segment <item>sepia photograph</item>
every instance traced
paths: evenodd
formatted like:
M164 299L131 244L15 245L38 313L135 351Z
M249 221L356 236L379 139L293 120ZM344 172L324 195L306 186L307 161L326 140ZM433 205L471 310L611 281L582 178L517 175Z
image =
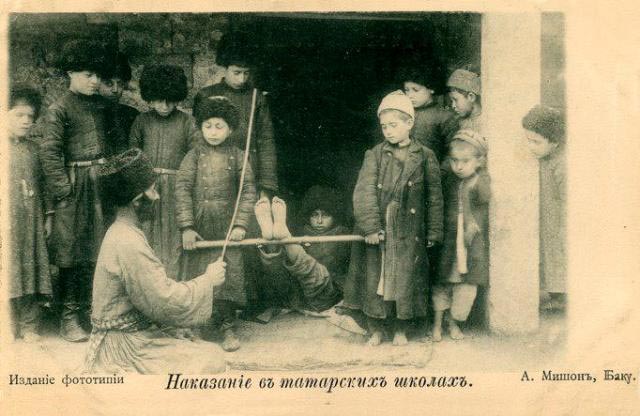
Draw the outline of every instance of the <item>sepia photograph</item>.
M412 9L404 10L238 10L219 6L208 11L12 11L5 14L6 104L2 186L2 302L4 306L2 395L8 397L21 385L20 398L30 397L26 386L87 393L83 414L129 414L125 402L113 413L92 400L89 389L148 388L156 392L177 390L224 390L242 400L244 389L279 390L285 403L289 394L346 394L405 389L432 395L438 390L463 397L476 384L473 374L512 374L505 383L523 386L559 382L619 386L638 405L640 360L617 353L619 367L594 368L573 359L583 324L585 299L569 261L581 242L570 197L580 165L570 163L568 153L583 144L571 109L578 105L567 92L572 53L567 43L568 15L560 9L499 12ZM273 403L263 412L232 406L224 412L157 409L149 414L298 414ZM542 405L503 414L557 414ZM8 403L9 414L23 414L17 404ZM328 415L336 406L312 411ZM575 414L604 414L584 408Z

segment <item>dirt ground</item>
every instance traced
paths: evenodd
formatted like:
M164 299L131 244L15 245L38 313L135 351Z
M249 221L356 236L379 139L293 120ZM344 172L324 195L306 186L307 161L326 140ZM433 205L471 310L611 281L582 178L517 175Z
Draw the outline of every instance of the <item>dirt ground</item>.
M436 370L495 371L517 371L523 368L550 365L562 359L566 337L566 321L564 315L556 313L542 315L540 328L536 333L524 336L500 337L478 329L469 329L465 340L455 341L446 336L438 343L413 335L408 346L396 347L387 341L378 347L368 347L364 336L347 332L331 324L323 318L308 317L293 312L277 316L268 324L239 321L238 334L242 342L241 350L231 353L225 353L229 370L255 371L268 371L362 370L378 368L416 368ZM75 372L81 368L87 343L74 344L66 342L56 335L54 327L50 325L45 331L43 341L36 345L16 340L12 351L15 369L24 372L29 369L54 372L58 371Z

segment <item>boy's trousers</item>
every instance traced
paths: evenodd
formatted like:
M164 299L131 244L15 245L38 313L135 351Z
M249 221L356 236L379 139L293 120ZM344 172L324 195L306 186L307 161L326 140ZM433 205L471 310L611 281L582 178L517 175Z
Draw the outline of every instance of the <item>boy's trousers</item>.
M461 283L434 284L432 295L433 305L434 311L442 311L449 310L452 318L457 321L466 321L473 305L477 294L477 285Z

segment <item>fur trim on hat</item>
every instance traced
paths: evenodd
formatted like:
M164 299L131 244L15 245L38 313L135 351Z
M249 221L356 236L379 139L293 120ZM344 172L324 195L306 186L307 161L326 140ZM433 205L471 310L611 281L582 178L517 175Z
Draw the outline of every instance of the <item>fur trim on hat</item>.
M244 67L252 67L255 63L256 49L254 45L255 43L246 32L232 32L224 35L218 45L216 63L221 66L226 67L233 65Z
M340 223L343 219L344 214L342 200L337 190L329 187L319 185L315 185L308 189L304 197L302 208L302 213L305 220L308 220L312 212L319 209L324 211L333 216L337 223Z
M523 128L537 133L544 137L551 142L563 144L565 141L565 114L560 110L555 108L539 105L535 105L527 114L522 121Z
M87 71L96 72L101 78L111 78L114 72L114 63L108 59L106 48L99 42L82 39L79 39L68 42L63 46L61 56L58 62L58 67L65 72L70 71L74 72Z
M187 96L188 92L186 75L181 67L173 65L162 65L151 65L145 66L142 72L139 83L142 98L147 102L158 100L164 100L176 103L183 101Z
M141 150L137 148L133 148L109 159L101 168L99 174L99 183L100 191L106 200L117 206L125 206L151 186L155 180L156 176L153 171L153 167L151 163Z
M202 100L196 109L194 116L195 116L198 127L201 127L203 122L211 118L221 118L228 124L231 129L237 129L239 124L239 112L236 106L227 98L223 96L212 97Z

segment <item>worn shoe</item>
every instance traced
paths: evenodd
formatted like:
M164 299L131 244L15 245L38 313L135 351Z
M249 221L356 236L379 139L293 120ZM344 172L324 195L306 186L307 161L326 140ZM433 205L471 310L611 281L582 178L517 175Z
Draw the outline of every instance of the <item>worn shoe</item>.
M231 352L238 350L240 347L240 342L235 333L230 329L224 330L223 339L221 346L224 351Z
M63 339L70 342L83 342L88 340L89 335L82 327L80 323L78 306L65 304L62 312L60 334Z

